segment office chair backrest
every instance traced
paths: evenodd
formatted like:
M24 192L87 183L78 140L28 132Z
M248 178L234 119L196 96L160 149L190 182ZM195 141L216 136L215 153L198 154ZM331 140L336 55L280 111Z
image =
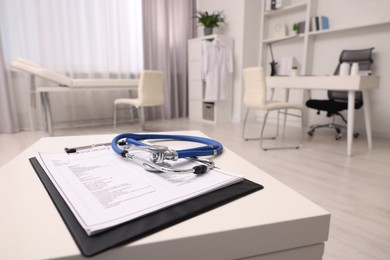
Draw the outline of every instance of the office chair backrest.
M333 75L339 75L340 65L345 62L350 63L351 67L353 63L359 63L359 71L366 71L371 70L371 66L373 62L372 55L373 48L364 49L356 50L343 50L341 54L339 59L339 63ZM328 91L328 97L330 100L343 101L348 101L348 91ZM362 93L360 91L355 93L355 102L363 103Z
M164 91L163 87L164 83L164 76L163 72L159 71L149 71L147 70L142 72L139 83L138 96L143 107L144 106L155 106L164 104Z
M249 107L258 107L260 108L266 106L266 86L264 70L262 67L254 67L250 68L246 68L243 70L244 86L244 98L243 100L245 105Z

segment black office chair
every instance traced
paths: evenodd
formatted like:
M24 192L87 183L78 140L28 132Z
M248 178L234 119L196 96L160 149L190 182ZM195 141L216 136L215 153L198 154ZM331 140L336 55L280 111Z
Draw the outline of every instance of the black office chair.
M317 128L325 127L334 128L336 132L336 140L339 140L342 136L341 129L346 127L344 125L340 125L335 123L335 115L340 116L343 121L347 124L347 120L345 118L340 112L348 109L348 91L333 91L328 90L328 100L319 100L311 99L306 102L306 106L310 108L318 110L317 114L320 114L320 111L324 111L327 112L327 117L331 117L331 122L327 124L318 124L310 126L307 133L309 136L313 136L314 132ZM339 59L339 63L333 75L338 75L339 73L340 65L344 62L350 63L351 67L353 63L359 63L359 71L370 71L373 62L372 57L372 52L374 48L367 48L369 49L351 50L343 50L341 54ZM356 92L355 97L355 109L361 108L363 104L363 97L361 92ZM359 136L359 133L355 132L354 135L355 138Z

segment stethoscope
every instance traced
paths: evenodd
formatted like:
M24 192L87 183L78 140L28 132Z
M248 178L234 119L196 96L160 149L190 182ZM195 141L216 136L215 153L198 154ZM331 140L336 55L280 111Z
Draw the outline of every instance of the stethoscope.
M127 158L143 166L146 170L156 172L181 173L186 173L203 174L216 166L212 160L204 158L198 158L201 156L215 156L223 152L223 148L222 144L215 140L207 138L194 136L182 135L152 134L142 134L124 133L113 138L111 145L113 150L124 158ZM169 149L167 146L151 144L151 145L140 141L143 140L147 140L149 139L171 140L178 141L186 141L200 143L206 145L193 148L178 150ZM176 161L180 158L186 158L201 163L193 167L185 169L171 167L171 164L167 161ZM138 151L149 152L149 157L148 159L143 156L138 155Z

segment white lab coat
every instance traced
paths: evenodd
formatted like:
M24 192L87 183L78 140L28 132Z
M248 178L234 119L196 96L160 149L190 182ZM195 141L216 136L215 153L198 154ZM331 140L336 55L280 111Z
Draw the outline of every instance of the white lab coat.
M204 101L215 101L222 100L226 99L227 95L227 90L230 78L230 74L234 72L233 71L232 50L224 43L218 39L214 39L213 41L202 41L202 71L203 79L205 83L205 90Z

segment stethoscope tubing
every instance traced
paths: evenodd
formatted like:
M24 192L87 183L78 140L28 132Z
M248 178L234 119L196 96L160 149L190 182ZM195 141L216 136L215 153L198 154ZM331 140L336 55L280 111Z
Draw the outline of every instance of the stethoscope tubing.
M123 133L113 138L112 143L112 149L119 155L123 154L123 150L118 146L118 142L123 139L125 139L126 144L130 144L138 146L149 146L139 140L155 139L159 139L164 140L164 139L182 141L186 141L200 143L205 144L205 146L200 146L200 147L178 150L176 150L179 158L195 158L199 156L204 156L217 155L223 152L223 147L221 143L215 140L207 138L195 136L183 135L154 134L141 134L127 133Z

